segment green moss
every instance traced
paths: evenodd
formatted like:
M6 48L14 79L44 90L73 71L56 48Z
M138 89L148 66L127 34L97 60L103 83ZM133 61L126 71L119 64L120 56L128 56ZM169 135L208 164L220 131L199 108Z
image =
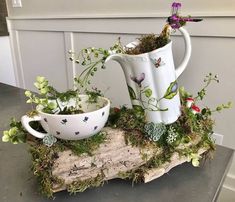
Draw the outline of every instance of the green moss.
M57 157L58 159L58 153L59 151L57 147L55 147L49 148L41 144L35 144L30 146L30 152L32 156L32 169L35 176L37 176L38 181L40 186L40 189L41 193L49 198L53 198L53 192L52 188L54 183L61 185L64 184L62 180L52 175L52 167Z
M84 180L78 180L73 182L67 186L67 190L72 194L76 194L76 193L85 191L87 188L98 187L102 185L103 185L104 181L104 176L101 174L97 175L95 178L91 178Z
M90 155L92 155L92 152L98 148L100 144L104 142L106 138L106 134L105 132L101 132L89 138L75 141L63 140L58 140L58 141L56 145L58 147L62 150L68 149L72 150L73 153L78 156L84 153L86 153Z
M165 146L164 148L163 146L163 150L160 154L156 155L155 155L144 165L145 169L156 168L167 162L170 162L170 159L172 155L174 152L174 148L169 146Z
M159 36L158 36L154 34L143 35L141 38L138 38L139 43L136 47L128 49L126 51L127 54L134 55L150 52L154 50L162 47L166 45L170 41L169 36L168 28L166 25L163 30Z
M53 184L56 184L58 186L63 185L63 181L60 179L52 175L52 169L54 162L58 157L58 153L67 149L71 149L74 154L79 155L86 153L92 156L92 152L99 147L100 144L104 142L106 135L105 133L100 133L87 139L76 141L70 141L58 140L58 143L53 145L52 147L48 147L44 145L38 141L33 143L30 148L30 152L32 156L32 169L35 176L37 176L40 185L40 189L41 193L49 198L53 198ZM93 186L98 185L99 178L101 182L101 177L97 175L97 178L87 180L82 183L80 182L74 182L69 188L72 193L76 184L78 188L80 183L80 188L76 189L80 190L84 189L89 183Z
M132 180L132 186L136 183L141 181L142 179L143 174L142 173L141 168L140 168L136 170L132 170L125 172L119 172L118 175L119 178L127 180Z
M124 106L119 109L120 108L113 108L110 110L110 114L109 119L107 125L108 126L116 128L120 128L124 130L129 131L133 130L142 132L145 124L145 117L144 112L137 111L137 109L131 109Z

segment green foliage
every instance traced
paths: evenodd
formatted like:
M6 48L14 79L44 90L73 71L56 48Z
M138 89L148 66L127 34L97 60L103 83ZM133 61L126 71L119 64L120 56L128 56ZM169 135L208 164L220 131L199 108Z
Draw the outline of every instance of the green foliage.
M88 102L91 103L97 103L98 98L99 96L103 96L101 92L101 91L96 88L95 87L92 91L87 89L85 90L87 91L85 91L89 98L88 97Z
M35 83L34 84L37 89L38 89L39 93L39 95L33 94L33 93L29 91L25 91L26 98L27 96L28 98L27 103L36 104L37 106L39 105L43 107L43 112L51 114L74 114L85 113L79 108L81 108L79 95L80 93L80 89L78 88L74 90L68 90L65 92L58 92L54 87L50 86L48 81L47 81L45 77L38 76ZM98 96L101 96L101 91L96 88L95 88L91 90L85 89L85 93L89 96L88 103L96 103L97 101ZM59 103L66 103L70 101L72 99L76 99L75 106L70 106L68 107L66 106L62 108L61 107Z
M23 143L27 142L26 141L27 134L20 121L19 122L12 118L10 124L10 129L8 130L3 131L2 141L5 142L10 142L14 144Z
M50 100L50 95L52 90L53 92L53 89L49 84L45 77L37 76L36 81L34 84L34 86L38 89L39 93L39 97L34 94L31 94L33 93L29 91L25 91L25 96L29 98L26 102L27 103L36 103L34 104L39 105L43 106L45 112L49 113L53 113L54 110L58 107L59 107L57 102L53 101L53 99Z
M197 100L203 100L203 99L206 94L206 88L210 85L212 81L214 81L218 83L219 83L218 76L216 75L212 75L212 73L210 73L207 75L206 76L204 80L205 85L204 86L198 93L198 95L194 98Z

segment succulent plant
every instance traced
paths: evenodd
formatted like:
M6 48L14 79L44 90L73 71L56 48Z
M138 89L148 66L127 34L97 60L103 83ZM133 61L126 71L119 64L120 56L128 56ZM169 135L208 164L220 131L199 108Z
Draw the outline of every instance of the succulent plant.
M48 134L49 135L45 135L45 137L43 139L43 144L44 144L49 147L51 147L56 141L57 143L57 139L52 135Z
M166 127L164 123L155 123L152 122L145 124L144 129L145 134L150 140L154 141L158 141L162 135L166 132Z

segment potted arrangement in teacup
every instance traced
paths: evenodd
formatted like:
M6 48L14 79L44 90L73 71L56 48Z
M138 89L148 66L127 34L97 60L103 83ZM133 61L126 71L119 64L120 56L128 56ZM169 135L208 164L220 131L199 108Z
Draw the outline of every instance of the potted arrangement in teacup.
M42 138L46 141L50 140L51 144L56 141L56 138L67 140L77 140L87 138L93 135L98 133L104 126L107 120L109 115L110 105L110 101L106 98L101 96L99 91L97 89L93 89L93 91L86 90L86 94L80 94L78 89L68 91L64 93L59 92L49 85L47 80L43 77L39 76L34 84L40 93L38 96L29 91L26 91L25 94L28 98L27 103L33 103L37 105L32 117L29 115L24 115L21 120L22 124L27 131L34 136L38 138ZM30 125L30 121L40 121L41 124L46 133L39 132L33 129Z

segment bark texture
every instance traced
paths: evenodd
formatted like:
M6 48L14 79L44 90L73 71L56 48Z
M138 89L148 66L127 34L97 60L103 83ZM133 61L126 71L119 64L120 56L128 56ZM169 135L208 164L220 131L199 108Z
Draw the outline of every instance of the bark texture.
M161 148L154 147L150 147L142 148L134 147L130 144L126 144L125 137L125 131L118 129L105 128L104 130L107 134L106 141L100 145L98 149L94 152L92 156L85 154L78 156L74 155L70 149L59 153L59 157L54 163L52 171L52 175L57 177L63 180L64 182L63 186L54 185L53 191L56 192L66 189L66 186L70 184L75 181L83 181L88 179L95 178L101 174L104 176L104 180L108 180L116 178L121 178L120 173L125 173L125 172L134 170L145 164L149 159L156 155L160 155L162 152ZM168 171L174 167L187 161L187 157L180 157L178 153L174 153L171 158L169 162L162 164L160 167L147 170L143 177L144 182L146 183L161 176ZM188 146L198 143L200 139L195 139L192 143L188 144ZM200 154L207 150L202 148L199 151Z

